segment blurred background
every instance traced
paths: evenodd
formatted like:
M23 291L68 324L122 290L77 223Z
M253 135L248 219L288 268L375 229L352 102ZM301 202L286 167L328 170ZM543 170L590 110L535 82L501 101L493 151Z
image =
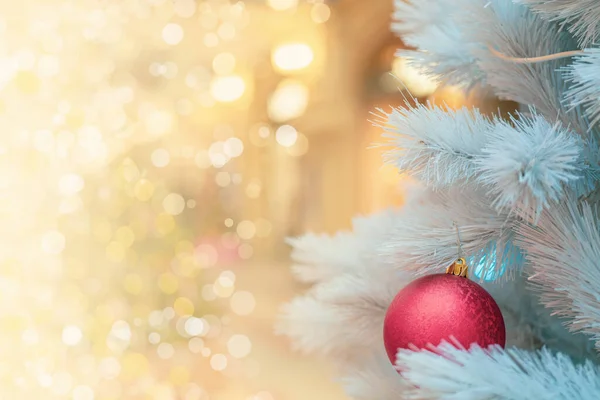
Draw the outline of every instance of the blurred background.
M441 89L393 55L403 43L389 32L392 0L340 0L335 2L296 0L4 0L0 6L0 210L2 217L0 255L0 399L58 399L257 400L344 399L325 362L291 352L286 339L273 336L273 320L281 304L303 289L291 280L285 237L312 231L328 233L349 227L353 215L403 204L403 179L392 167L382 166L380 149L368 149L381 135L368 121L377 107L402 106L406 95L398 87L404 85L420 101L444 102L453 107L476 104L491 112L501 105L484 94L466 97L456 88Z

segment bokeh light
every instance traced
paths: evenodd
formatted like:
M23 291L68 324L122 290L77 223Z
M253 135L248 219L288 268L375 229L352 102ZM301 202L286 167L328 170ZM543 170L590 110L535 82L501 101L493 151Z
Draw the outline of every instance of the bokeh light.
M0 208L2 216L0 259L0 398L14 400L44 399L97 400L133 399L174 400L319 398L338 399L330 384L326 365L288 362L292 355L283 339L274 337L272 327L279 304L300 288L292 283L285 238L309 230L332 232L345 226L353 214L389 205L392 189L381 195L382 203L350 201L380 171L380 159L374 164L355 159L368 145L361 122L372 108L370 82L364 45L373 50L384 43L371 43L375 30L356 31L356 26L385 26L390 4L361 2L347 9L338 2L287 0L244 1L232 0L25 0L0 2ZM404 73L407 85L425 86L419 74L408 76L394 63L394 71ZM393 69L389 58L374 77ZM282 362L291 379L280 376ZM351 33L365 39L349 42ZM388 178L386 189L399 182Z
M294 8L298 5L298 0L267 0L267 4L272 8L279 11L286 10Z
M252 293L245 291L239 291L234 293L231 299L230 303L232 311L239 315L247 315L251 314L254 310L256 304L255 299Z
M312 20L316 23L324 23L328 21L331 15L331 10L327 4L321 3L317 3L312 6L311 11L311 16Z
M216 76L211 82L210 91L215 100L225 103L232 102L242 97L246 89L246 84L241 76L235 75L231 75L227 76Z
M298 138L298 133L296 129L292 126L288 125L283 125L277 129L276 134L276 139L278 143L282 146L287 147L292 147L296 142Z
M224 53L220 53L215 56L212 62L212 67L215 73L222 75L226 75L230 74L234 71L236 60L234 55L225 51Z
M269 99L268 107L269 117L275 122L284 122L299 117L305 113L309 100L309 88L299 81L287 80L280 83Z
M163 28L162 33L162 37L165 42L170 45L174 45L179 44L182 40L184 36L184 31L182 27L178 24L174 23L169 23Z
M424 74L416 68L410 65L406 59L402 58L398 58L394 60L392 67L392 73L399 81L397 86L408 89L414 96L426 96L433 93L438 88L438 83Z
M283 72L301 70L309 66L313 62L314 56L313 49L308 44L302 43L287 43L275 47L272 53L272 63L277 69Z

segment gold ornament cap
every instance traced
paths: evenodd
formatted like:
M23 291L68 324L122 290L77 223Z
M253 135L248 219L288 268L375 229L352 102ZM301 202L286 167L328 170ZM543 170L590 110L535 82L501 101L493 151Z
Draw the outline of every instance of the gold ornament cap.
M468 267L464 258L458 258L455 262L446 269L446 274L448 274L468 278Z

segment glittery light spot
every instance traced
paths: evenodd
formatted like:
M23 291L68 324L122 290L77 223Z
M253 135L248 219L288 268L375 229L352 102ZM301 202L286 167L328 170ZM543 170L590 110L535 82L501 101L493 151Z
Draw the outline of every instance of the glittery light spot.
M244 358L250 353L252 346L250 339L247 336L238 334L231 336L227 343L227 347L229 352L233 357L238 358Z
M42 248L45 253L50 254L59 254L65 249L66 240L64 236L61 232L54 230L45 233L42 238Z
M171 215L178 215L182 213L185 208L185 201L183 197L179 194L175 193L170 193L164 198L163 203L163 207L166 212Z
M180 297L175 300L173 308L178 315L189 315L193 314L194 310L194 305L191 300L185 297Z
M213 369L217 371L221 371L225 369L227 366L228 361L226 356L222 354L215 354L211 357L210 362L210 364Z
M238 291L232 295L230 301L230 305L233 312L239 315L247 315L251 314L254 310L255 306L255 299L251 292L244 291Z
M94 400L94 397L95 398L93 389L88 386L80 385L81 386L77 386L73 389L72 396L73 400Z
M179 25L174 23L169 23L163 28L162 33L162 37L165 42L170 45L175 45L179 44L182 40L184 36L184 32L183 28Z
M69 325L64 328L62 332L62 340L66 345L71 346L75 346L80 343L83 336L81 329L78 327L73 325Z

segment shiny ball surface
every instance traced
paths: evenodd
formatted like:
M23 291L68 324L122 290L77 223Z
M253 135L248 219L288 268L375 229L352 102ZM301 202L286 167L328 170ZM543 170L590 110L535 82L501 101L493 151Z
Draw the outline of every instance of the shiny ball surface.
M384 343L389 358L394 363L398 348L409 348L409 344L424 349L430 344L437 346L443 340L450 341L451 336L467 349L473 342L485 347L496 344L504 347L506 339L506 331L503 316L497 304L490 294L478 284L466 278L447 274L435 274L418 278L402 289L396 296L387 310L384 322Z

